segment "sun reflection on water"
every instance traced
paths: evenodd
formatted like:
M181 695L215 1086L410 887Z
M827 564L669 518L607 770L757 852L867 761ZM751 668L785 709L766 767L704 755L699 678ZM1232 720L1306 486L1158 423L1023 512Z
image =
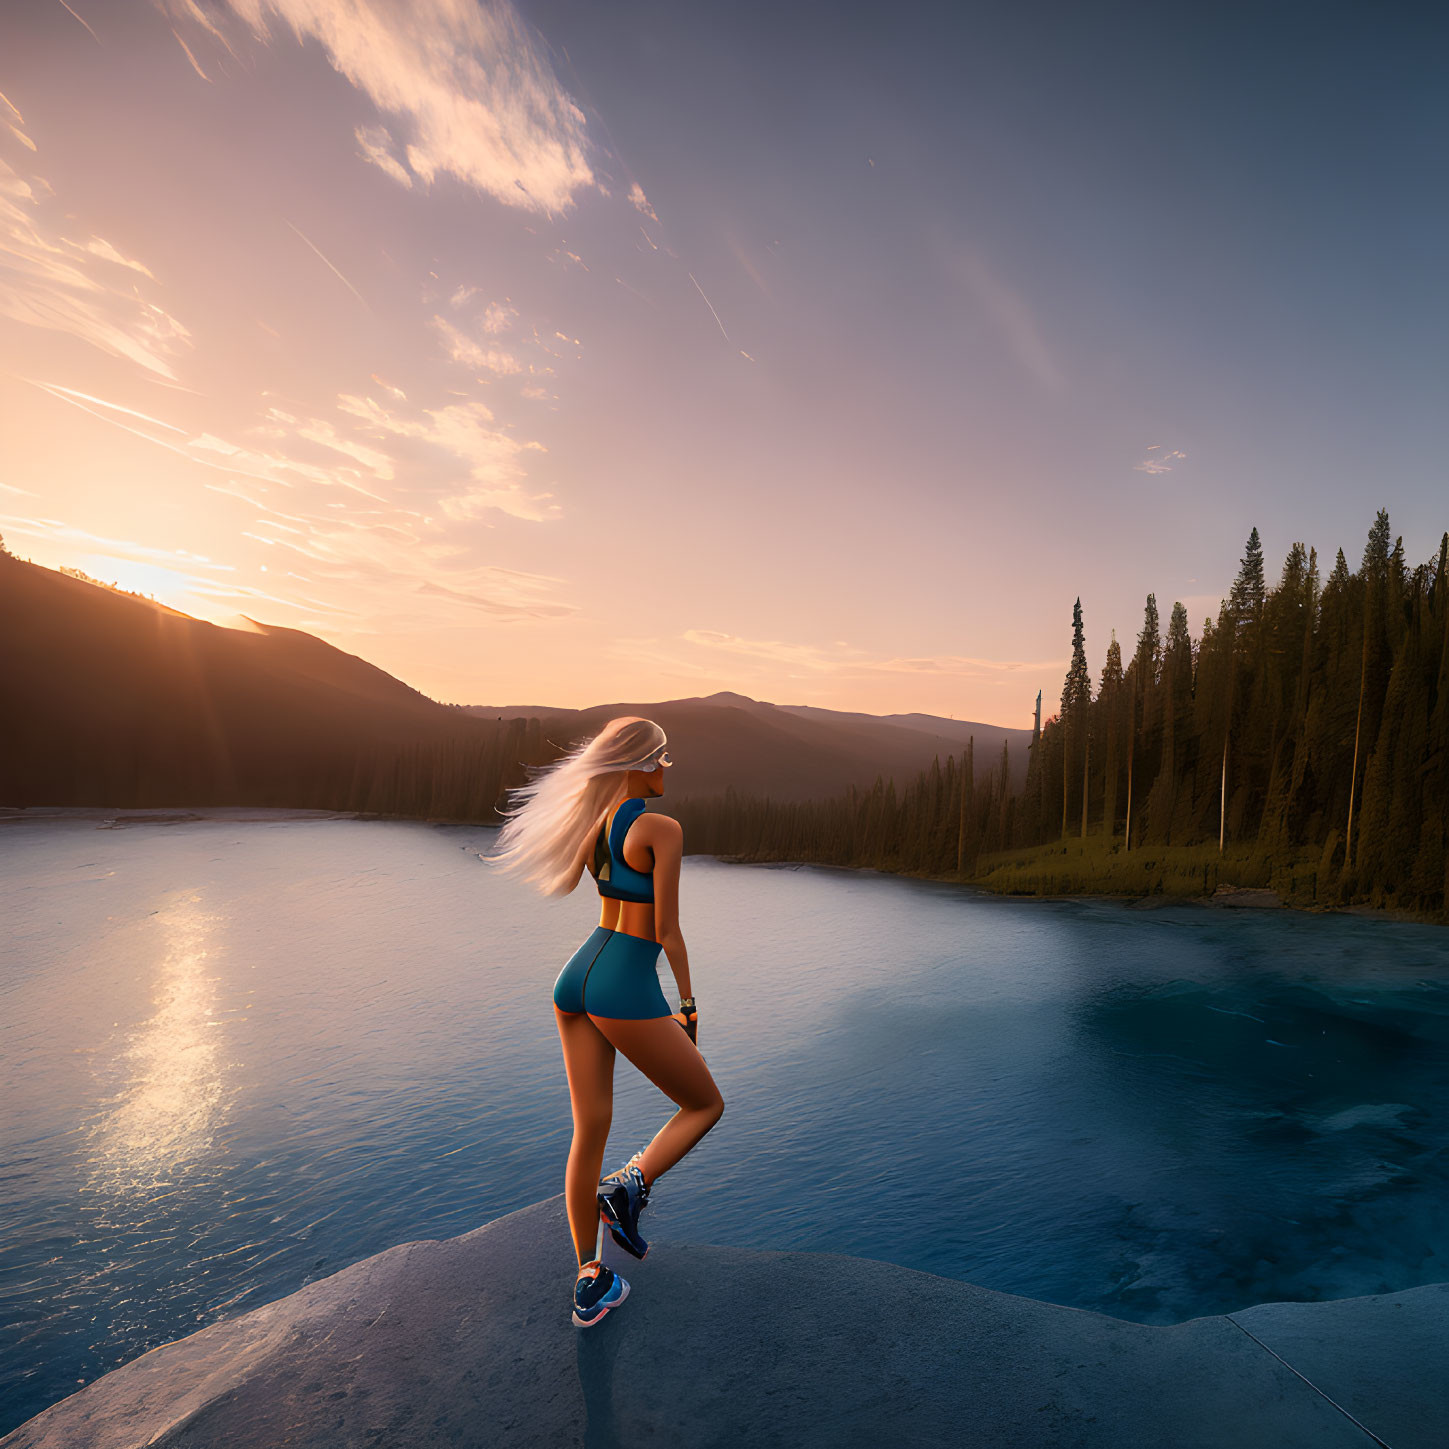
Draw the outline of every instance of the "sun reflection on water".
M152 989L154 1014L137 1028L115 1062L124 1082L92 1125L88 1165L91 1189L119 1197L133 1197L170 1184L205 1161L225 1115L226 1087L220 1023L216 1016L218 975L207 963L214 949L217 918L202 908L199 895L189 894L160 909L153 921L163 934L164 948Z

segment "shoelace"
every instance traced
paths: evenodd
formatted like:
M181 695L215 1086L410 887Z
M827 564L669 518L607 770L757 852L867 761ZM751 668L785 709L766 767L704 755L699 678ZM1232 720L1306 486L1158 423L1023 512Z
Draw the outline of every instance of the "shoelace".
M633 1155L622 1167L607 1175L603 1181L622 1180L632 1172L638 1185L638 1195L641 1207L648 1202L651 1185L645 1182L642 1171L642 1158L644 1154L642 1150Z

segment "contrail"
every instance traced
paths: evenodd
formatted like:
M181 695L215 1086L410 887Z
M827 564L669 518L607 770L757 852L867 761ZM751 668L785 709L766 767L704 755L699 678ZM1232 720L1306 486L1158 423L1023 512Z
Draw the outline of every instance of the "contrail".
M76 399L86 394L69 395L73 390L27 378L22 378L27 382L57 399L75 407L95 418L207 468L234 475L244 476L290 488L296 486L285 478L262 475L244 468L215 463L169 441L143 432ZM96 399L99 404L108 407L116 406ZM172 426L161 422L161 426ZM146 415L137 413L138 418Z
M172 32L185 53L193 68L200 78L209 82L209 78L199 64L191 50L174 26Z
M185 433L186 429L177 426L134 409L58 384L41 382L33 379L25 378L24 380L49 392L68 394L71 399L81 399L142 420L178 433Z
M59 2L92 36L99 46L101 43L98 37L90 25L64 0L59 0Z
M329 259L297 228L288 220L286 223L343 283L370 312L371 309L363 296Z
M701 296L705 301L720 328L723 335L729 340L727 331L724 328L716 311L703 291L696 279L694 279L692 273L687 273Z

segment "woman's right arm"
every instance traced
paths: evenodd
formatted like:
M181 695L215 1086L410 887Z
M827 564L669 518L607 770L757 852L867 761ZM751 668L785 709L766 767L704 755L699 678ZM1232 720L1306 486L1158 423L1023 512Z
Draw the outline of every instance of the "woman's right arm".
M682 828L678 822L667 815L648 816L653 826L650 843L654 856L654 915L656 939L665 952L682 1000L693 996L687 952L679 924L678 894L682 855Z

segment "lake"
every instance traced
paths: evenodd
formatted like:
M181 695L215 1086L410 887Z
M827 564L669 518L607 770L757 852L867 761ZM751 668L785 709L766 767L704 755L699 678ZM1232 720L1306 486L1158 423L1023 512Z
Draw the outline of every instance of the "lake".
M952 885L827 868L746 866L686 857L680 908L701 1013L701 1046L728 1104L718 1128L657 1186L644 1226L650 1238L856 1254L1145 1323L1169 1323L1271 1300L1322 1300L1449 1280L1449 931L1359 916L994 898ZM553 901L481 864L495 830L251 812L106 827L95 813L0 823L0 1434L124 1360L407 1240L452 1236L562 1190L570 1102L549 998L555 975L599 919L589 877L571 897ZM672 1108L621 1056L608 1167L644 1145ZM538 1285L566 1317L571 1282Z

